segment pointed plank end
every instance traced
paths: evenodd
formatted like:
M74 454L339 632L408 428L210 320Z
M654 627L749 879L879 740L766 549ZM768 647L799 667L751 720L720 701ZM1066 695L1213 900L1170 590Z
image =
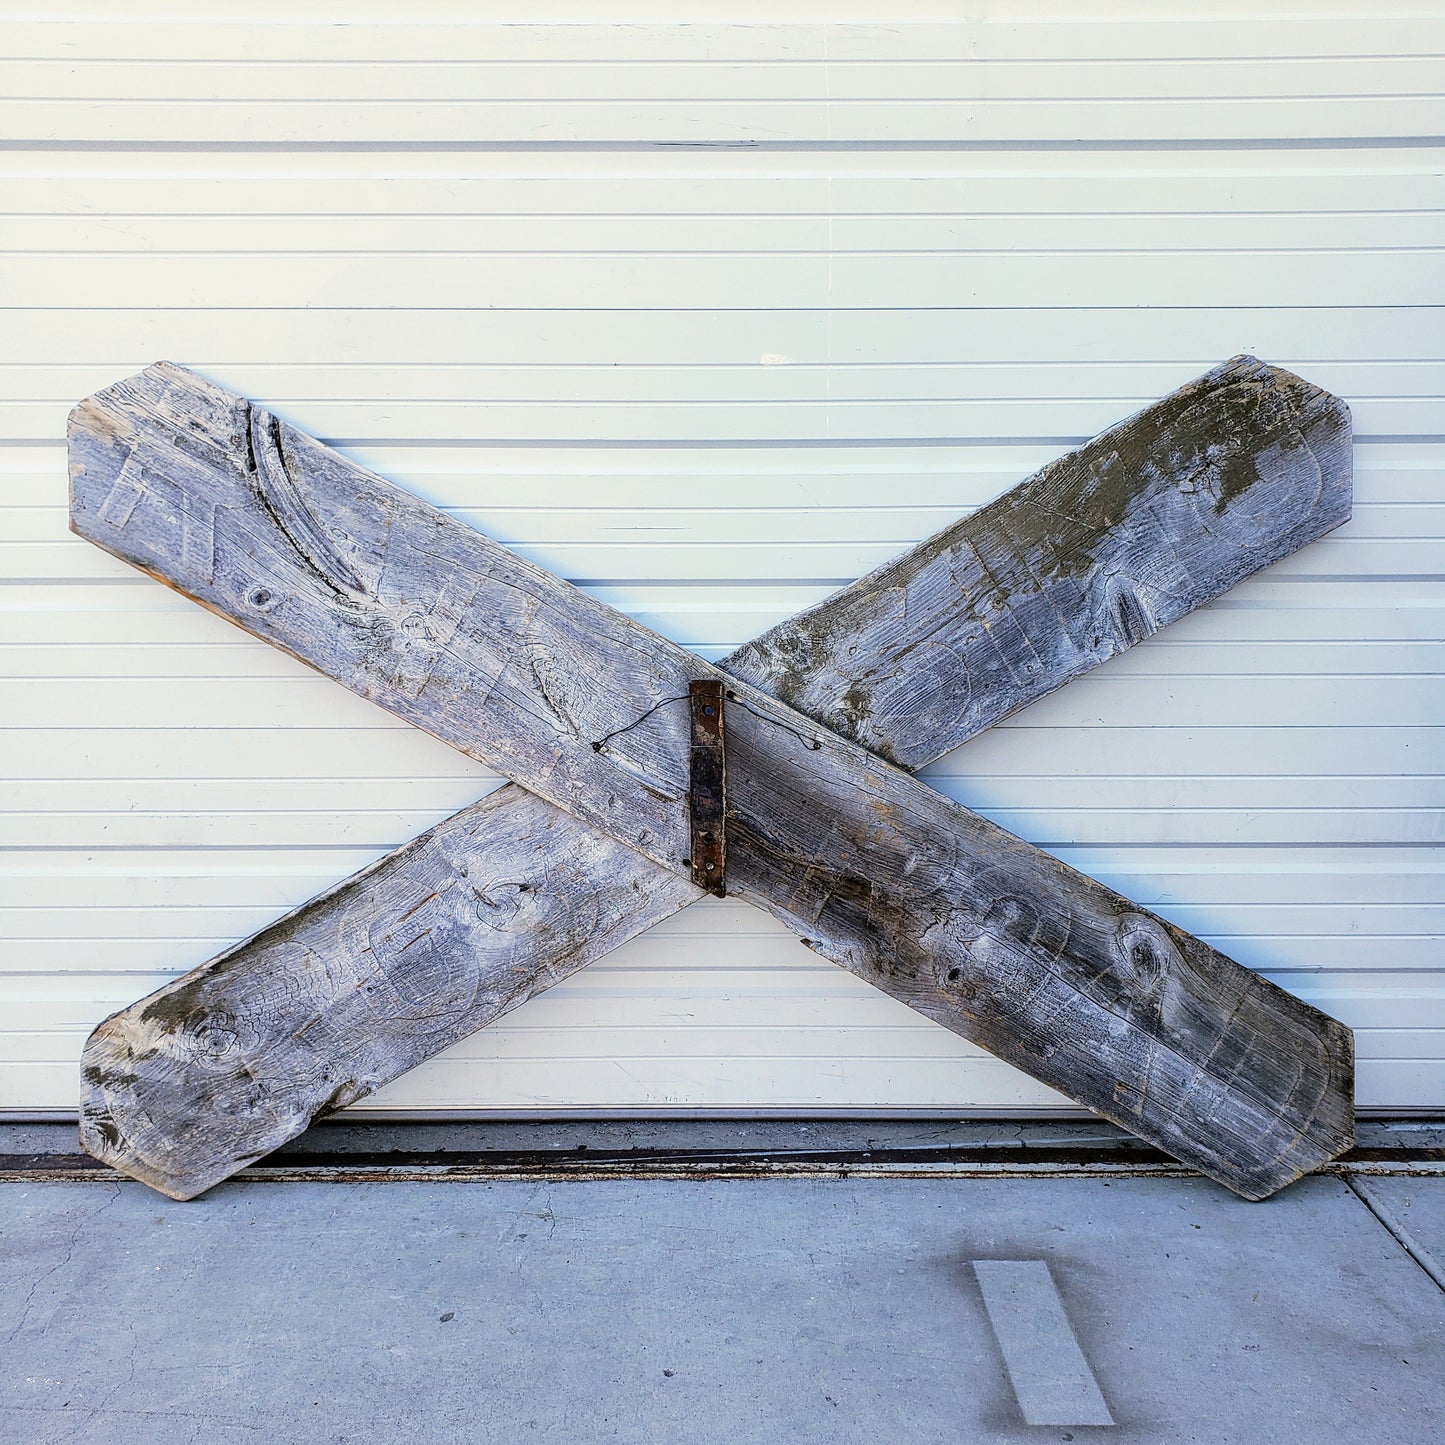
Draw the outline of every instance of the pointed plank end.
M193 980L187 975L107 1018L89 1036L82 1052L79 1139L82 1150L116 1170L176 1200L189 1201L306 1130L314 1116L277 1107L278 1100L261 1098L243 1064L224 1057L212 1059L208 1051L224 1034L224 1020L194 1011ZM189 1051L189 1072L178 1066Z
M79 1144L84 1151L106 1165L178 1201L190 1200L209 1186L204 1183L177 1177L148 1160L134 1144L133 1133L141 1127L134 1090L139 1080L134 1056L124 1039L124 1020L135 1006L105 1019L89 1036L82 1052L79 1118Z

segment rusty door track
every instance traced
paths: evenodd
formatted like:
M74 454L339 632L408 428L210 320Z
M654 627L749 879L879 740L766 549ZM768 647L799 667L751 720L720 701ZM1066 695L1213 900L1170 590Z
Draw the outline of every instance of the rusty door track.
M593 1147L585 1143L549 1148L366 1148L364 1125L360 1142L347 1147L292 1148L239 1171L237 1179L283 1182L358 1182L647 1179L656 1180L710 1180L803 1177L828 1178L1043 1178L1198 1177L1166 1154L1125 1137L1066 1142L1027 1142L1024 1128L1007 1129L1008 1137L985 1142L903 1145L882 1142L876 1147L715 1147ZM1417 1139L1361 1144L1317 1172L1333 1175L1445 1175L1445 1149L1432 1129ZM91 1181L117 1178L115 1172L79 1152L0 1153L0 1181Z

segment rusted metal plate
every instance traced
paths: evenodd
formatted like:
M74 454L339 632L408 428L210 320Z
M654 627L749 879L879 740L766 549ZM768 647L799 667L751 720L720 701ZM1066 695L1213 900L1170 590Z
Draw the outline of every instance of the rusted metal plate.
M726 830L725 812L726 766L724 705L724 688L716 679L693 680L689 685L690 741L689 809L691 840L690 865L693 882L718 897L726 896Z

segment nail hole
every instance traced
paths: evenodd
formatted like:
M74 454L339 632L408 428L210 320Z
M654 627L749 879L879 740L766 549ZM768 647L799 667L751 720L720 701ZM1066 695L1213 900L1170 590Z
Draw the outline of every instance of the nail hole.
M947 976L947 981L951 983L959 980L961 976L961 970L957 968L953 968L948 971Z
M690 867L692 859L684 857L681 861L683 867Z

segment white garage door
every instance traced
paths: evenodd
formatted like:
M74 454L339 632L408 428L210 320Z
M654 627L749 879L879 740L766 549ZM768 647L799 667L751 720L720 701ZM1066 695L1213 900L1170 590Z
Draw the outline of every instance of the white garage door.
M77 398L162 356L201 369L710 657L835 588L1130 411L1239 350L1291 367L1351 402L1358 441L1355 519L1341 531L929 769L933 783L1338 1015L1358 1030L1363 1106L1445 1106L1442 814L1445 502L1444 150L1417 139L1445 134L1445 17L1216 0L1190 18L1141 1L969 5L739 0L599 6L278 1L232 4L53 2L4 25L0 294L10 311L0 363L3 526L0 1110L73 1111L79 1046L93 1023L493 787L485 772L66 533L63 419ZM1057 1097L804 950L756 911L710 900L657 929L369 1100L390 1111L993 1111L1054 1105Z

